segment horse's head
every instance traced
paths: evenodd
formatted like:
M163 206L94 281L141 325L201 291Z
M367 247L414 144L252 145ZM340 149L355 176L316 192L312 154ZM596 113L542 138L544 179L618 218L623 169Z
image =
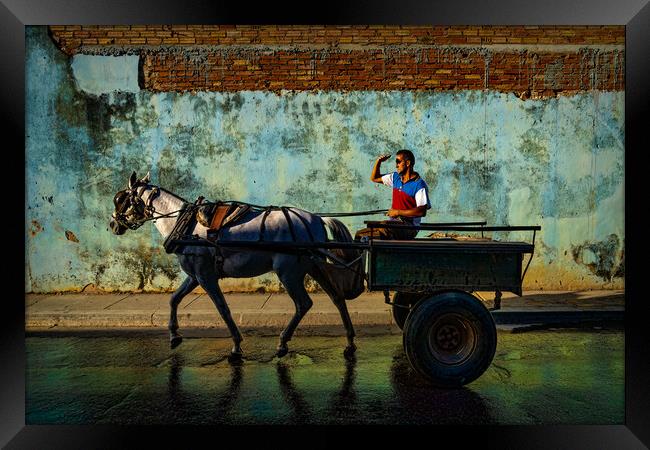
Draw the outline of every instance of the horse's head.
M142 197L143 193L149 186L150 176L148 172L142 179L138 179L134 170L129 180L127 189L117 192L113 200L115 207L109 226L114 235L121 235L125 233L127 229L135 230L141 226L151 215L147 210L147 207Z

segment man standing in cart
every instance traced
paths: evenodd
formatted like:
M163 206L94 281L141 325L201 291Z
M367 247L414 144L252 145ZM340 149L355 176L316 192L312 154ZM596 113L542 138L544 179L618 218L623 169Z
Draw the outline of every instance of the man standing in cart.
M410 150L402 149L397 152L395 162L397 171L386 174L380 174L381 163L389 159L392 155L388 154L379 156L376 161L372 170L371 177L372 182L381 183L392 188L392 205L387 214L391 219L382 223L399 224L418 226L421 222L421 217L425 216L427 210L431 207L428 194L428 187L426 183L414 169L415 157ZM401 240L412 239L417 235L418 230L395 228L365 228L356 232L355 240L371 236L377 239L397 239Z

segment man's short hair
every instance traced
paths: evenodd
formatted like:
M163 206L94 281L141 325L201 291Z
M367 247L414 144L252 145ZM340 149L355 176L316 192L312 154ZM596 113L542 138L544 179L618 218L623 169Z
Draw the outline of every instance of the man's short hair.
M411 161L411 166L412 168L415 164L415 159L414 155L410 150L406 149L402 149L397 152L397 155L404 155L404 156L406 159Z

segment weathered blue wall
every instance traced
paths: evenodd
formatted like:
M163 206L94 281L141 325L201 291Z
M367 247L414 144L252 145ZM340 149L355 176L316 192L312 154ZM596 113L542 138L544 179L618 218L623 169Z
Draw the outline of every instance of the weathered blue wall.
M391 191L368 180L375 156L402 148L413 149L418 159L416 167L428 183L433 207L425 221L485 220L496 225L541 225L535 256L524 283L527 289L622 288L624 283L624 92L592 92L541 100L521 100L514 95L484 91L418 92L383 91L274 93L259 91L231 93L153 93L138 90L136 56L66 56L54 46L43 27L27 27L26 206L26 291L43 292L92 288L104 290L170 290L182 280L175 258L162 251L162 238L152 225L117 238L108 231L113 195L125 186L130 173L151 171L152 181L190 200L202 195L210 199L247 201L256 204L293 205L312 211L349 211L388 208ZM267 276L249 280L223 280L224 290L277 289L275 277ZM363 217L343 220L353 230L363 227ZM530 239L530 233L516 233L498 238Z

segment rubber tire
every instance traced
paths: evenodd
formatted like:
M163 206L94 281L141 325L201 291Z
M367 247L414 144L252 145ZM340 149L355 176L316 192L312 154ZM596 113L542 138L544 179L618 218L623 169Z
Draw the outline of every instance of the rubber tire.
M393 297L392 302L397 305L409 306L413 306L426 295L421 293L400 292L396 292ZM410 310L405 308L392 305L392 315L395 322L398 327L403 331Z
M448 291L420 301L407 317L403 335L403 343L407 358L414 369L436 386L445 387L460 387L473 381L482 375L491 364L496 350L497 337L495 324L491 314L481 301L467 292L459 291ZM444 362L435 354L438 343L431 343L431 334L435 331L441 332L445 320L453 324L463 324L453 329L471 330L468 335L473 334L475 338L459 339L469 347L466 357L456 362ZM473 341L473 345L468 344Z

